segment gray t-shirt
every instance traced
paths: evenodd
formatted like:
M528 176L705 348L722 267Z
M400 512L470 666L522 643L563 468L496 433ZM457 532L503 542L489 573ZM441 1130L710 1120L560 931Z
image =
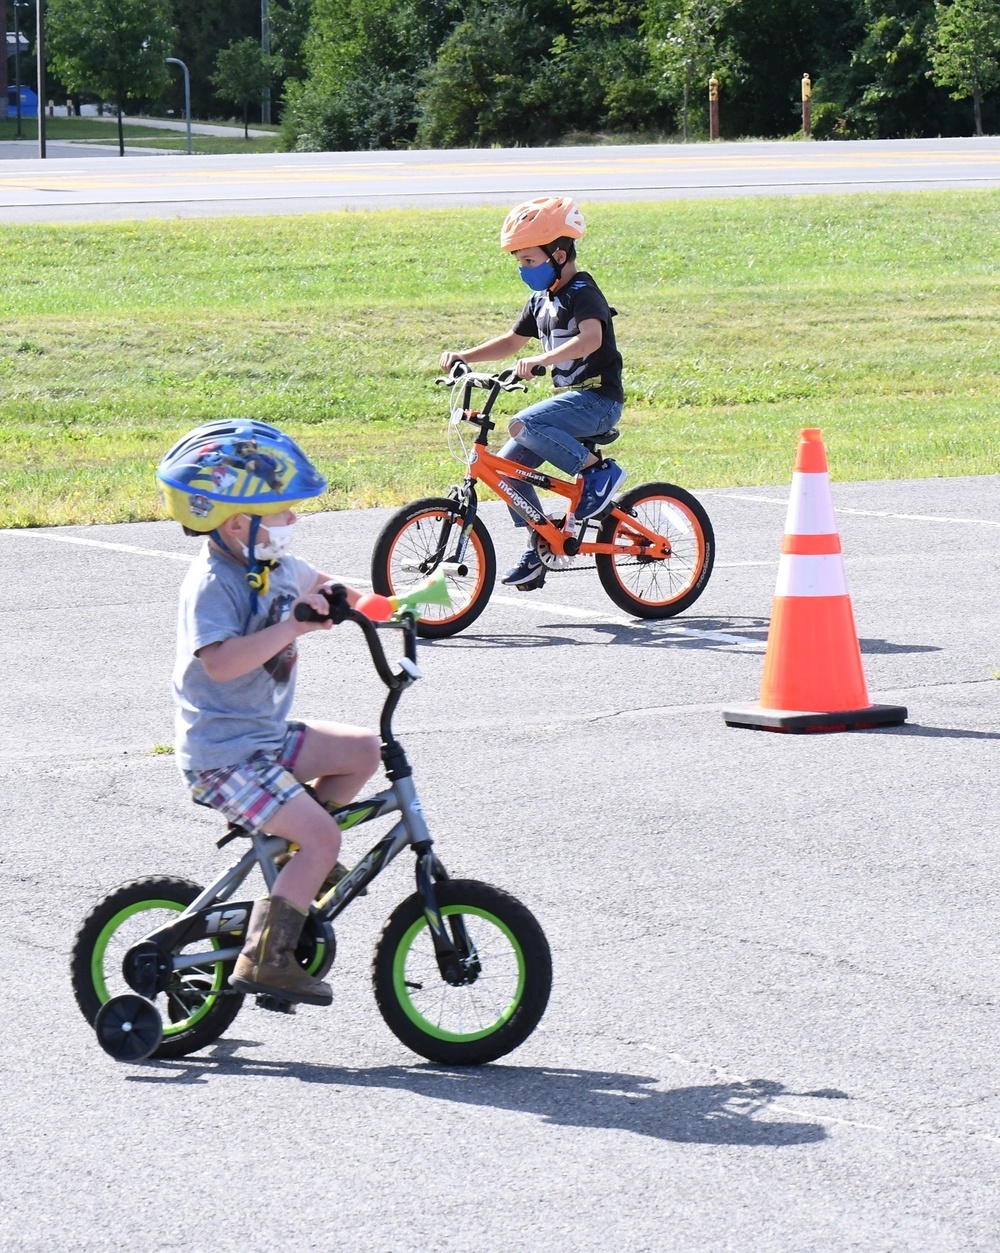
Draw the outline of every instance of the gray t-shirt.
M271 571L269 592L259 595L257 611L247 623L251 597L244 568L206 544L183 580L179 603L177 653L172 682L175 704L175 747L178 766L183 770L206 770L239 764L260 750L273 751L281 748L294 695L297 649L294 643L260 667L243 676L223 682L209 678L196 652L210 644L253 633L286 618L294 601L312 590L319 574L315 567L300 558L288 555Z

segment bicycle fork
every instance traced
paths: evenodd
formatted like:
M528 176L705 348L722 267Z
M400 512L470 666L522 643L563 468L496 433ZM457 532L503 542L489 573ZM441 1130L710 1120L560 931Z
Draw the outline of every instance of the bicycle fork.
M417 890L421 898L439 970L443 979L452 986L475 982L482 969L461 915L448 915L448 928L439 906L436 884L448 881L449 875L433 850L433 842L425 823L421 806L411 779L407 774L393 779L416 858L415 874Z
M434 556L436 563L454 564L457 568L456 572L463 577L468 573L463 561L478 511L478 500L473 479L466 479L462 484L452 487L448 493L448 498L455 501L462 517L462 527L452 555L447 557L445 550L453 524L447 519L443 521L438 546Z

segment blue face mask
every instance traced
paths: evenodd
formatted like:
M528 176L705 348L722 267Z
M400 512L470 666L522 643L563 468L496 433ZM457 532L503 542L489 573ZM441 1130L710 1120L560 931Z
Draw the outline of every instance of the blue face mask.
M539 265L519 267L519 275L523 282L534 291L544 291L549 289L558 277L554 266L549 260Z

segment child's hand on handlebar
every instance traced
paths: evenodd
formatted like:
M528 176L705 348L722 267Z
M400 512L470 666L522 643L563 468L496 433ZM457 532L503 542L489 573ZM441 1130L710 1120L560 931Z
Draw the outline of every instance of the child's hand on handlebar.
M546 369L545 365L538 356L528 356L517 360L514 367L516 374L519 379L525 380L545 374Z
M442 353L439 362L439 368L446 372L450 372L454 365L459 362L464 362L464 358L457 352L447 351Z
M318 591L303 596L296 600L292 608L291 620L295 623L296 635L301 635L319 630L330 630L334 624L330 616L330 605L326 597ZM317 616L306 616L309 610Z

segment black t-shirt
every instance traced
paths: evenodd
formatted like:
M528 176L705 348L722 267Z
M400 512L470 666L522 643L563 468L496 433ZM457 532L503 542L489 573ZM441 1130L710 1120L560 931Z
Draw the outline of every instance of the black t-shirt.
M601 346L592 354L560 363L550 368L554 387L578 385L586 380L599 377L601 381L599 392L619 401L624 399L621 380L622 359L616 345L612 310L591 275L578 271L565 287L554 292L540 292L531 294L513 330L516 334L540 340L544 351L549 351L578 334L580 322L590 319L600 320L604 328Z

